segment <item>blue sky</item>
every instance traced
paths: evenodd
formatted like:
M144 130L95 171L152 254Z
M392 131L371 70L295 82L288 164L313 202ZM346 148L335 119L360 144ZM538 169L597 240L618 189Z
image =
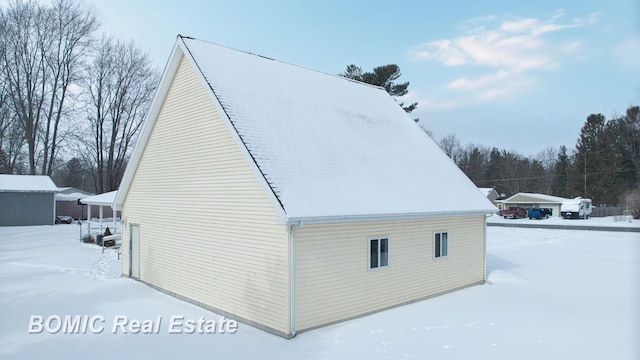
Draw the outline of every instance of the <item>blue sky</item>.
M534 155L548 147L574 146L581 127L589 113L602 113L609 118L615 113L622 115L629 105L640 105L640 2L635 0L577 1L252 1L158 1L84 0L95 11L103 24L103 30L126 40L131 39L150 54L159 69L163 68L178 33L263 55L329 73L338 73L352 63L369 70L375 66L394 63L399 65L403 74L400 80L411 82L407 101L419 101L418 109L412 114L438 139L454 133L463 144L472 143L517 151L524 155Z

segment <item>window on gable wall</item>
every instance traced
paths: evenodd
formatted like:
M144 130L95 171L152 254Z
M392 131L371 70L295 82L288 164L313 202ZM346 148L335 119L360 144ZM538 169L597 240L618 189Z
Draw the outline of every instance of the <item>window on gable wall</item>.
M437 232L439 233L435 233L434 240L434 247L435 251L434 256L435 258L446 257L448 254L448 233L446 232Z
M369 268L374 269L388 266L389 254L389 238L374 238L369 240Z

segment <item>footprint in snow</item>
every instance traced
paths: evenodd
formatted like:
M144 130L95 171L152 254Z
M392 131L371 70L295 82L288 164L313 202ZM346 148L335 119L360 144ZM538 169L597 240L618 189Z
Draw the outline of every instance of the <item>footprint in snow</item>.
M93 265L91 271L91 277L98 280L109 280L109 272L111 268L110 263L114 260L107 256L105 256Z

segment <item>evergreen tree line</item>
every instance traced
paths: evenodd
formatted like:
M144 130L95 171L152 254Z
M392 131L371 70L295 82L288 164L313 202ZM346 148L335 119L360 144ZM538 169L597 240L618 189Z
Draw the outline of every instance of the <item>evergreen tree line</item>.
M538 193L571 198L579 196L591 198L596 206L624 206L629 199L640 193L640 114L638 106L630 106L623 117L615 115L608 121L603 114L592 114L587 117L574 147L570 149L564 146L557 149L549 148L534 156L526 157L512 151L469 144L463 147L454 135L448 135L440 140L439 145L469 178L479 187L494 187L498 193L507 197L520 192Z
M59 186L72 186L99 193L117 189L138 132L160 77L159 72L152 67L149 56L133 43L120 40L99 31L101 26L95 15L73 0L54 0L50 5L32 0L13 0L0 11L0 173L50 175Z

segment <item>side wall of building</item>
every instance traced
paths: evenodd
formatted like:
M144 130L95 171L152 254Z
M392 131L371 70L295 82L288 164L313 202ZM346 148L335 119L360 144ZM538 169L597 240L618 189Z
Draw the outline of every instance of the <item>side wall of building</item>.
M38 192L0 192L0 226L19 226L42 225L54 225L55 219L55 206L54 193Z
M485 270L485 215L474 216L410 220L306 225L296 231L295 238L296 265L295 270L295 328L299 331L358 316L439 294L463 287L484 282ZM388 266L370 270L369 257L369 244L371 238L388 238ZM435 258L434 233L448 232L448 252L446 256Z

